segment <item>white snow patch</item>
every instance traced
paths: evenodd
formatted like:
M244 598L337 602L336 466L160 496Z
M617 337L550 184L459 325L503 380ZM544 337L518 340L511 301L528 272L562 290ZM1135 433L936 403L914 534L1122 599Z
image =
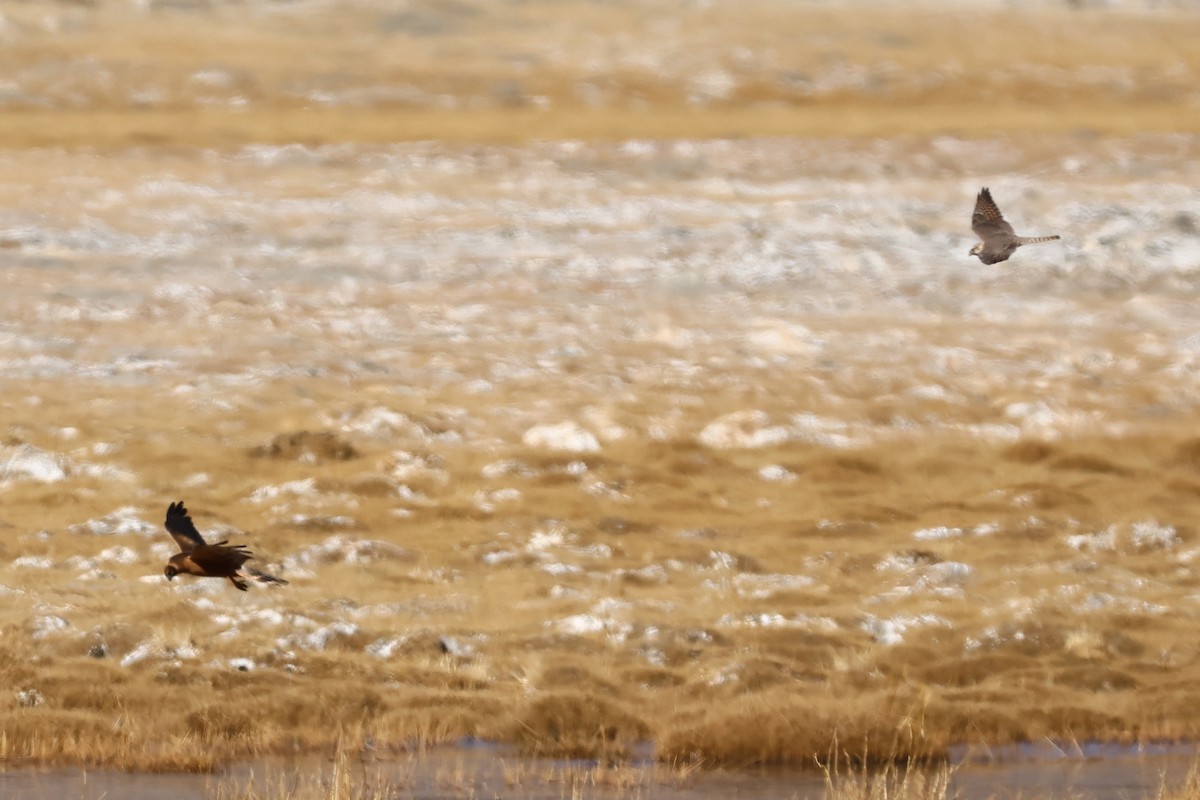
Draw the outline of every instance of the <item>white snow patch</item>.
M721 617L717 622L717 626L724 627L769 628L790 626L791 622L783 614L763 612L740 615L728 614Z
M770 416L766 412L759 410L740 410L723 415L712 421L703 429L697 437L701 444L714 449L754 449L784 443L790 438L790 430L785 426L772 424Z
M68 477L72 471L72 464L64 455L45 451L27 444L0 448L0 481L25 479L48 483L58 482Z
M794 438L833 448L847 448L863 442L863 437L851 435L849 424L842 420L823 417L810 413L794 415L792 421Z
M555 626L560 632L575 635L584 635L604 631L608 622L592 614L579 614L560 619Z
M1132 523L1125 531L1118 525L1112 525L1103 531L1075 534L1066 537L1065 541L1068 546L1083 552L1116 552L1127 547L1138 552L1176 548L1181 542L1174 525L1163 525L1153 520Z
M141 643L120 660L120 666L125 667L139 663L151 657L171 661L189 660L198 657L201 651L188 641L174 645L168 645L156 640L151 639Z
M1152 519L1133 524L1129 533L1130 541L1137 550L1155 550L1168 549L1181 544L1174 525L1161 525Z
M964 533L964 529L956 527L939 526L935 527L922 529L915 531L912 535L913 538L919 540L936 540L961 537Z
M872 636L877 643L889 646L893 646L902 642L906 633L915 628L933 626L950 627L950 621L938 615L928 614L913 615L909 614L900 614L888 619L882 619L867 613L861 624L862 629Z
M126 506L118 509L100 518L87 521L81 524L72 525L70 529L73 533L88 533L94 535L109 535L128 534L157 535L159 531L158 525L146 521L138 516L138 510L130 506Z
M575 635L583 635L597 633L605 633L610 640L619 642L625 640L632 630L632 625L624 620L632 607L629 602L611 597L598 600L588 612L571 616L561 619L555 623L547 622L548 626L552 625L558 632Z
M140 560L138 553L131 548L123 546L113 546L102 551L96 556L96 560L100 562L109 562L127 565L135 563Z
M492 566L513 561L520 554L514 550L500 550L486 553L481 557L481 561L487 565Z
M542 448L556 451L582 453L600 451L600 445L596 436L573 421L565 421L557 424L537 425L530 428L522 435L522 443L528 447Z
M789 482L796 479L797 475L783 466L774 464L763 466L759 471L759 477L763 480L773 482Z
M582 568L576 565L557 562L549 562L541 565L540 569L548 574L555 576L560 576L570 574L578 574L583 572Z
M54 615L42 615L34 618L32 622L31 638L38 639L44 638L51 634L60 632L70 627L70 622L62 617Z
M383 659L389 659L398 648L408 641L409 637L405 635L395 637L379 639L369 644L365 648L365 652L378 658Z
M353 623L342 621L337 621L319 628L300 638L298 644L306 650L324 650L332 643L340 639L348 638L358 633L359 627Z
M797 590L812 586L815 582L812 577L805 575L783 574L762 574L740 573L733 576L731 580L709 580L704 583L704 587L717 591L723 591L732 586L733 591L740 597L751 599L765 599L781 592Z
M123 657L120 662L120 666L125 667L138 663L145 659L154 653L156 649L155 645L151 642L143 642Z
M318 494L316 478L309 478L292 481L277 485L268 485L260 487L252 492L248 499L251 502L260 504L273 501L285 496L312 497Z
M34 569L51 569L54 565L53 560L48 557L41 557L29 555L19 557L10 562L10 566L15 568Z

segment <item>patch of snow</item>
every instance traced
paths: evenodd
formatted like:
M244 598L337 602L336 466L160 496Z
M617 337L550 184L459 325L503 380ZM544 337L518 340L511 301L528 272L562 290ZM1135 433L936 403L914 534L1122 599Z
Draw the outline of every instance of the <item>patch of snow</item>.
M631 604L626 601L611 597L601 599L586 613L569 616L559 620L555 623L547 622L547 626L553 626L558 632L575 635L583 635L597 633L605 633L610 640L620 642L625 641L633 629L624 619L631 609Z
M130 506L126 506L118 509L103 517L87 521L70 527L71 532L105 536L125 534L158 535L160 529L158 525L146 521L140 518L136 509Z
M709 554L712 564L711 569L728 571L736 569L738 561L736 556L726 552L720 551L710 551Z
M697 438L701 444L714 449L755 449L784 443L790 439L792 432L785 426L772 424L770 416L766 412L759 410L741 410L726 414L710 422L700 433Z
M303 528L329 529L336 528L352 528L357 526L356 520L350 516L342 515L320 515L294 514L288 520L291 525Z
M351 622L336 621L317 629L300 638L298 644L303 648L309 650L324 650L333 642L353 636L358 633L359 627Z
M277 500L282 497L288 496L303 497L315 497L318 493L316 478L310 478L296 480L277 485L268 485L260 487L252 492L248 499L251 502L260 504Z
M54 615L45 615L36 617L32 621L31 639L42 639L49 635L63 631L70 627L70 622L62 617Z
M113 546L102 551L96 556L96 560L100 562L109 562L127 565L135 563L141 559L138 553L131 548L123 546Z
M577 614L559 620L556 627L560 632L575 635L583 635L605 631L608 622L592 614Z
M845 421L823 417L810 413L795 415L792 420L794 438L831 448L848 448L860 443L863 438L850 435L850 425Z
M531 553L538 552L543 552L552 547L560 547L565 543L566 535L563 529L555 527L545 530L539 530L532 533L526 545L526 551Z
M922 529L913 532L912 537L918 540L936 540L961 537L964 533L963 528L944 526Z
M971 566L961 562L951 561L947 561L931 565L926 568L922 581L932 586L943 587L961 586L974 574L974 570Z
M766 465L759 469L759 477L763 480L773 482L789 482L796 479L797 475L781 465Z
M578 574L583 572L582 568L576 565L561 563L560 561L541 564L540 569L550 575L559 576L569 574Z
M946 619L938 615L928 614L901 614L884 620L868 613L861 622L861 628L869 634L877 643L892 647L902 642L906 633L915 628L932 626L949 627L951 623Z
M83 581L102 580L112 580L116 578L116 574L110 571L97 568L92 568L79 574L78 578Z
M365 652L378 658L385 659L390 658L396 650L407 641L409 637L405 636L400 636L396 637L379 639L369 644L365 648Z
M495 490L480 490L475 493L472 501L476 508L484 513L494 513L499 504L515 502L521 498L520 490L513 488L503 488Z
M501 550L486 553L481 557L481 561L485 564L492 566L510 562L517 558L519 552L512 550Z
M68 477L73 471L73 465L64 455L45 451L27 444L0 448L0 481L17 480L23 479L49 483L61 481Z
M471 644L456 637L448 636L439 636L439 644L444 653L452 657L466 659L475 657L476 652L475 647Z
M41 557L29 555L19 557L10 562L10 566L15 568L32 569L49 569L54 567L54 561L48 557Z
M728 614L721 617L717 622L718 627L757 628L764 628L787 627L791 625L790 621L780 613L761 612L741 615Z
M1133 523L1129 534L1130 540L1137 551L1169 549L1181 543L1174 525L1161 525L1152 520Z
M600 451L600 443L594 435L573 421L565 421L557 424L536 425L528 429L522 436L522 442L526 447L547 449L555 451L581 453Z
M734 576L732 583L739 597L755 599L764 599L781 592L798 590L810 587L814 584L814 580L811 576L788 574L760 574L742 573Z

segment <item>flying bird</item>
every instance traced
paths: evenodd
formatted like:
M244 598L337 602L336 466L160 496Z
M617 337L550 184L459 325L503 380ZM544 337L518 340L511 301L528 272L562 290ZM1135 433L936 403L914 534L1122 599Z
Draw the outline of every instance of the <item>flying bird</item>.
M176 575L187 574L199 577L228 578L238 590L246 591L248 587L246 578L251 577L259 582L286 585L288 581L251 568L246 570L246 575L239 572L244 564L254 556L242 545L228 545L227 540L212 544L207 544L196 528L182 500L169 505L166 514L165 527L180 548L180 552L172 556L165 567L164 574L171 581Z
M972 217L972 228L981 240L970 249L969 254L977 256L985 264L993 264L1007 260L1020 245L1053 241L1062 238L1057 235L1026 237L1016 235L1012 227L1003 217L992 197L988 188L984 187L978 194Z

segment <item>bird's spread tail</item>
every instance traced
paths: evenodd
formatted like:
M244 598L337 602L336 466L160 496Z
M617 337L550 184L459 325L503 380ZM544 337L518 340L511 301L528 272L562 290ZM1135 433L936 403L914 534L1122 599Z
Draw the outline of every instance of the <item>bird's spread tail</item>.
M288 581L284 579L274 576L253 568L249 568L245 571L257 581L261 583L280 585L288 585Z
M1050 235L1048 236L1026 237L1018 237L1018 243L1022 245L1034 243L1041 243L1053 241L1061 239L1061 236L1057 235Z

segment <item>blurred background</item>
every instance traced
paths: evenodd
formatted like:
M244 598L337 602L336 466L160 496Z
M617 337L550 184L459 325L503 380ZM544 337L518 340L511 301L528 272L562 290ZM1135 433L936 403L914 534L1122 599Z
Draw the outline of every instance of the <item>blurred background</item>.
M861 134L1065 130L1191 130L1197 127L1198 4L1144 0L1101 2L823 2L803 0L407 0L392 3L367 0L27 0L6 5L0 17L0 107L5 113L0 145L153 142L220 145L248 141L389 141L421 138L488 140L648 135Z

